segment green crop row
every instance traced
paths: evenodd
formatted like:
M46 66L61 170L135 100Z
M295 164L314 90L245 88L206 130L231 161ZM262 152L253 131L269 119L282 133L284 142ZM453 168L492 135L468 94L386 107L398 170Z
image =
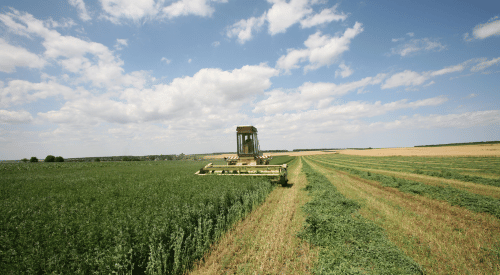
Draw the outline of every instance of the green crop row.
M500 200L495 198L480 195L457 189L450 186L440 186L428 185L420 182L378 174L367 171L361 171L353 168L334 164L316 160L312 160L319 165L332 168L336 170L345 171L353 175L369 180L380 182L382 186L397 188L403 192L418 195L423 195L433 199L443 200L448 202L452 205L457 205L475 212L481 212L488 213L500 219Z
M423 174L431 176L444 178L449 179L454 179L462 181L471 182L485 185L489 185L493 186L500 187L500 179L496 179L486 178L475 176L463 175L459 173L452 171L447 170L435 171L425 171L418 169L417 169L413 171L413 173L418 174Z
M276 156L271 159L269 163L271 165L276 165L287 164L296 159L296 157L287 155L283 155L285 156Z
M234 222L239 220L264 200L273 187L270 182L261 178L245 177L197 176L193 173L207 163L178 161L174 162L59 163L39 165L21 164L6 167L0 165L0 269L3 274L112 274L181 274L188 270L194 260L201 258L204 253Z
M318 274L424 274L423 269L412 259L404 254L399 248L389 241L383 229L361 216L358 212L360 206L357 202L345 198L326 177L312 169L307 163L303 163L303 170L306 174L308 182L307 189L313 198L303 207L308 216L306 220L306 228L299 236L314 245L321 247L319 258L314 271Z

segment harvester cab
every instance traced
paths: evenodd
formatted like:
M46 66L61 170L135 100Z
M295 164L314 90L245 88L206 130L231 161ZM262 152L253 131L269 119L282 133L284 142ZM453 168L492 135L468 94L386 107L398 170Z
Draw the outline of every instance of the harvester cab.
M255 176L265 176L277 180L283 184L287 183L287 164L277 165L269 165L269 156L264 156L260 150L260 147L257 135L257 129L253 126L239 126L236 128L237 146L237 156L231 157L225 157L227 165L214 165L210 163L195 173L198 175L205 175L209 174L224 175Z

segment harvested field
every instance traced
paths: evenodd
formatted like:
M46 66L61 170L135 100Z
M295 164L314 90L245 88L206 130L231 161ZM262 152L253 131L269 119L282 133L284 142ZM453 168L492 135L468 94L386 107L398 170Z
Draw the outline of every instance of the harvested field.
M317 249L311 249L309 244L300 239L296 235L301 230L305 220L305 216L301 209L308 199L307 192L303 190L307 183L304 175L301 171L302 163L296 160L289 168L289 186L276 188L268 197L265 203L256 209L222 238L203 259L191 274L308 274L314 265L317 254Z
M361 214L385 229L389 238L409 256L422 265L428 274L498 274L500 270L500 221L497 215L485 213L485 206L490 205L493 212L498 212L500 187L456 180L444 179L439 172L434 176L415 174L404 170L415 163L425 165L427 159L434 163L436 158L413 157L404 159L399 157L377 157L378 163L373 161L374 157L338 155L310 156L305 158L306 162L323 175L345 196L362 204ZM495 157L479 158L475 157L462 159L442 157L441 162L430 165L431 166L466 163L471 167L491 173L491 178L499 178L499 165ZM445 191L452 195L438 195L432 192ZM411 179L411 185L404 185L407 179ZM475 198L469 201L465 197Z
M397 148L372 149L366 150L339 150L340 154L367 156L500 156L500 144L487 144L485 145L473 145L453 146L431 147L419 147Z

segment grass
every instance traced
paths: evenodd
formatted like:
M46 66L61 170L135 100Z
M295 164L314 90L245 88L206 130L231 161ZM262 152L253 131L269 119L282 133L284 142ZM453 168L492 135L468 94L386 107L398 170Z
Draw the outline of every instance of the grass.
M395 245L389 241L383 229L361 216L358 212L361 206L356 201L348 199L338 192L334 185L320 173L313 170L309 165L304 163L303 170L309 182L307 188L313 199L305 205L304 210L308 215L307 226L300 236L314 245L322 248L319 256L319 260L315 268L315 274L360 274L364 273L387 274L424 274L422 268L412 259L407 256Z
M121 162L18 164L0 165L0 268L3 274L30 274L51 273L68 274L117 273L180 274L189 269L193 261L202 257L213 242L221 237L224 232L262 202L273 188L270 182L261 178L243 177L195 176L194 172L207 163L177 161L173 162Z

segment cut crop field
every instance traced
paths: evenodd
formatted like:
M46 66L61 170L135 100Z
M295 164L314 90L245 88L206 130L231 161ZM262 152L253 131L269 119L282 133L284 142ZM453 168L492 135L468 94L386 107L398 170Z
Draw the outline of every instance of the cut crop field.
M343 196L360 204L359 214L384 229L388 238L408 256L415 260L428 274L499 274L500 267L500 158L493 157L375 157L334 154L303 157L305 162L317 173L322 174Z
M249 177L197 176L193 173L207 163L182 161L157 162L44 163L10 164L0 165L0 269L2 274L131 274L132 270L137 274L179 274L185 272L195 260L201 258L213 242L219 239L230 226L243 217L264 200L274 186L266 179Z

